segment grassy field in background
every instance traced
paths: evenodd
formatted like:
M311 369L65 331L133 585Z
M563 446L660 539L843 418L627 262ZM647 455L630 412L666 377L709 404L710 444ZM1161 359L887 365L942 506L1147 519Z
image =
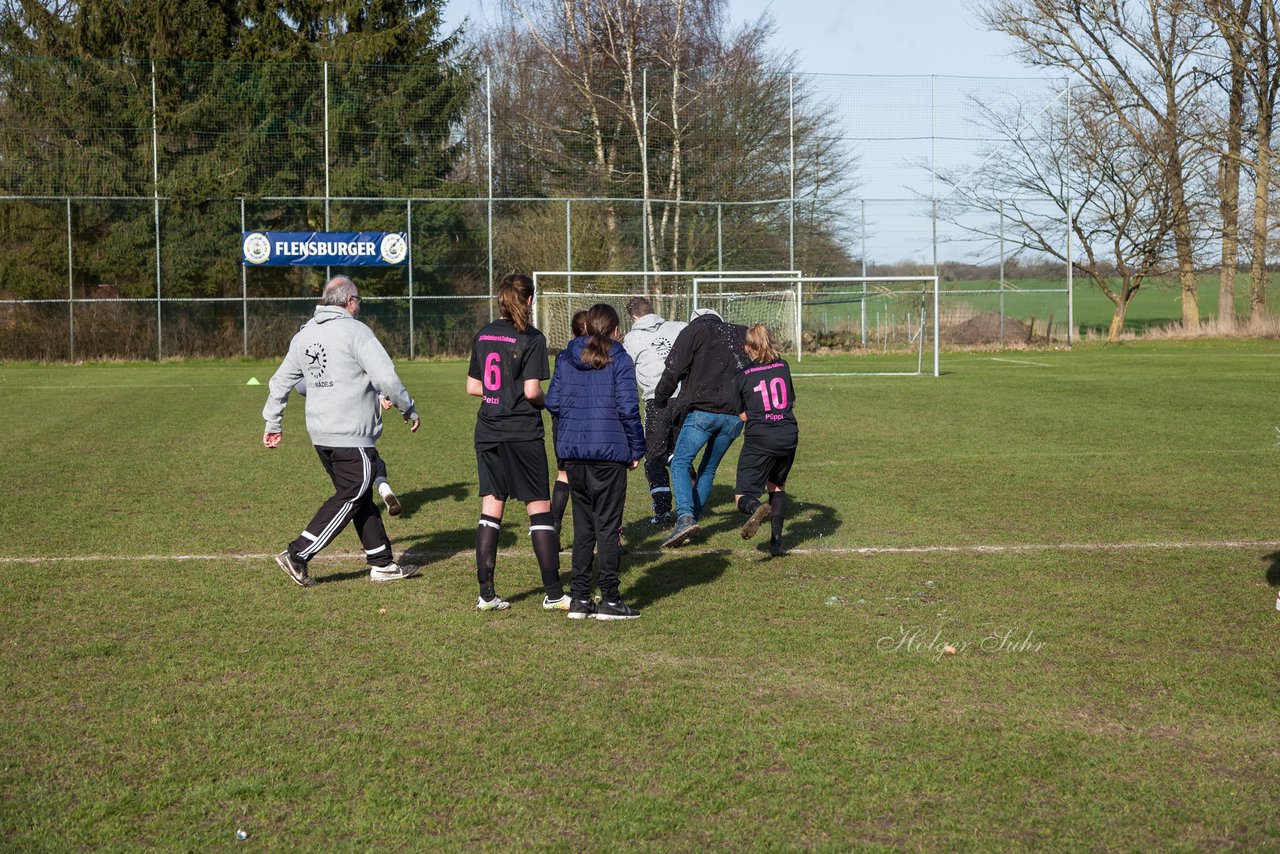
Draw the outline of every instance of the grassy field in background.
M1051 316L1056 327L1065 325L1067 318L1067 296L1065 292L1066 279L1008 279L1005 300L1006 316L1028 321L1034 318L1041 326ZM1131 301L1126 319L1126 330L1137 331L1181 322L1181 294L1175 278L1147 283ZM1074 288L1074 318L1081 333L1105 334L1114 313L1114 304L1085 276L1076 276ZM999 280L987 281L947 281L942 284L943 308L961 302L976 312L999 312L1000 294L991 293L948 296L947 291L976 290L999 291ZM806 306L806 325L808 329L859 328L860 316L858 303L850 303ZM1218 278L1215 274L1199 277L1198 298L1201 318L1206 320L1216 317L1219 303ZM1238 317L1247 317L1249 310L1249 273L1245 271L1236 277L1236 308ZM1280 273L1269 276L1268 305L1273 313L1280 313Z
M801 446L791 483L790 557L771 561L740 539L730 492L738 445L725 461L701 542L661 552L640 473L631 475L622 595L644 612L631 624L578 623L544 611L522 510L509 508L496 580L510 612L475 613L474 530L479 511L471 439L475 405L463 392L464 361L402 364L400 370L425 415L417 436L390 420L380 448L406 508L387 528L423 575L394 585L371 585L349 529L312 567L322 583L303 591L269 560L307 521L330 487L305 433L301 402L289 406L280 450L261 448L263 383L275 367L262 362L59 366L0 365L0 426L11 439L0 523L0 685L0 839L10 851L125 848L690 850L694 848L1141 849L1265 848L1280 846L1274 784L1280 777L1280 616L1272 606L1280 576L1277 380L1280 341L1151 342L1031 353L943 355L943 377L797 377ZM839 373L876 357L806 357L803 372Z

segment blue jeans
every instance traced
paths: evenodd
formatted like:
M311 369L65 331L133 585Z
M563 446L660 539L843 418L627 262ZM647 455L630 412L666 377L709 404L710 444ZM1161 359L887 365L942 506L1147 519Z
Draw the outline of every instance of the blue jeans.
M675 501L677 517L687 515L699 518L709 499L717 467L732 443L741 433L744 425L738 416L693 410L688 413L677 438L671 462L671 488ZM707 449L696 469L696 487L689 476L695 457L703 447Z

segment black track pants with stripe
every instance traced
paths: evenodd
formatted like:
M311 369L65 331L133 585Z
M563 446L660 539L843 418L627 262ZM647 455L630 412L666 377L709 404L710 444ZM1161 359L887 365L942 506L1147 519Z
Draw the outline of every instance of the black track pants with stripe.
M379 511L373 500L373 485L378 465L378 454L373 447L339 448L316 446L316 450L335 487L335 492L319 509L303 533L290 546L290 550L304 560L309 560L326 547L350 522L354 522L370 566L386 566L393 562L392 549Z

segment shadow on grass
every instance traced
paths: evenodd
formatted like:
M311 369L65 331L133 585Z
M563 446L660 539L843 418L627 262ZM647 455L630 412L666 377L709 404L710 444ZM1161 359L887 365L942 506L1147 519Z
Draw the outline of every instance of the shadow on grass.
M470 497L474 488L473 484L459 482L451 484L411 491L406 493L396 493L402 505L402 511L398 519L408 519L425 506L435 502L451 499L456 502L463 501Z
M1264 555L1261 559L1267 563L1265 576L1268 584L1274 587L1280 587L1280 550L1269 554Z
M683 557L668 557L669 551L646 561L640 566L623 568L623 599L639 610L691 587L710 584L719 578L729 566L729 556L722 554L702 554Z
M321 576L315 576L315 581L317 585L322 584L363 579L367 580L369 577L369 569L366 565L363 569L333 573Z
M787 496L786 516L783 527L783 541L790 547L833 535L840 528L840 518L836 510L830 506L800 499L788 491ZM703 538L733 530L740 530L747 518L733 503L733 492L727 489L722 496L717 488L712 495L711 509L699 522ZM770 535L770 517L765 517L756 538L768 539Z
M689 587L708 584L719 578L729 566L729 556L722 554L702 554L679 557L673 552L663 552L657 555L622 556L620 568L623 599L635 608L644 608ZM524 600L544 596L544 588L540 584L504 598L514 605ZM566 591L570 588L572 569L566 555L562 555L561 581ZM535 561L530 561L529 568L536 576L537 566ZM501 581L503 567L500 560L497 580ZM517 572L523 572L524 568L511 568Z

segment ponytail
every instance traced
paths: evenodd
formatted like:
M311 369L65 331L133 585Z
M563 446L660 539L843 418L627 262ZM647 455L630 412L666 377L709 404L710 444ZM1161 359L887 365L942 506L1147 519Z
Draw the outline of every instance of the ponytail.
M745 341L745 350L748 356L757 363L770 362L778 359L780 355L776 341L769 328L763 324L756 324L747 331Z
M510 274L501 281L497 297L501 316L512 321L518 331L524 332L531 327L529 300L534 294L533 282L528 276L521 274Z
M603 368L611 362L611 352L614 342L613 337L619 325L619 317L615 309L609 304L599 303L592 306L587 313L586 330L589 339L583 350L581 357L582 363L594 369Z

